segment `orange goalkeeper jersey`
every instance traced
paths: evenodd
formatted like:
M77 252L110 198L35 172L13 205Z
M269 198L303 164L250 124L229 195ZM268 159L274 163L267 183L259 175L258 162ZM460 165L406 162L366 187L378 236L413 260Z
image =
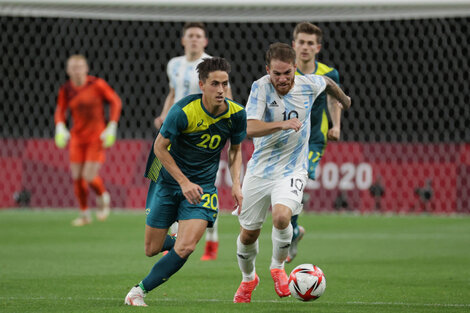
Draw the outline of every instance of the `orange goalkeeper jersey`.
M101 133L105 128L106 124L104 106L104 102L108 102L110 106L109 115L109 120L118 122L120 116L122 104L120 98L116 93L103 79L88 75L85 84L79 87L74 86L70 80L60 87L57 102L57 107L55 113L55 123L65 122L67 109L70 109L72 118L73 125L71 128L71 139L79 143L86 143L98 140Z

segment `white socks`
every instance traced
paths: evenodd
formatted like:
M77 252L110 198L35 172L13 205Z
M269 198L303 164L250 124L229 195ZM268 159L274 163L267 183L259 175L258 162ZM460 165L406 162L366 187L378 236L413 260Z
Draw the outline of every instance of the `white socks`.
M170 227L170 235L172 235L177 234L178 230L178 222L174 222Z
M278 229L273 226L272 231L273 254L270 269L276 268L280 269L284 269L284 263L287 257L292 238L293 230L292 225L289 223L288 227L284 229ZM255 260L259 250L259 242L258 240L254 243L250 245L244 245L240 240L240 234L237 239L237 256L239 267L242 273L244 283L255 279Z
M287 257L292 238L293 230L292 224L290 222L288 227L284 229L278 229L273 226L272 231L272 238L273 252L271 264L270 269L278 268L279 269L284 269L284 263Z
M219 219L217 218L212 228L207 228L206 231L206 241L217 242L218 242L218 221Z
M240 238L240 234L237 239L237 256L239 267L242 273L243 278L242 281L245 282L251 281L255 279L255 260L258 253L258 240L254 243L250 245L245 245L241 243Z

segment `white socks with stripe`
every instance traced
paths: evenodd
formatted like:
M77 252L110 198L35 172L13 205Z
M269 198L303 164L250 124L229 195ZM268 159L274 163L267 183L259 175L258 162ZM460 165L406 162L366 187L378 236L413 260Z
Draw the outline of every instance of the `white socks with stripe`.
M284 269L284 263L287 257L292 238L293 232L293 228L291 223L289 223L288 227L284 229L278 229L273 226L272 231L272 239L273 251L271 264L270 269L278 268L279 269Z
M240 240L240 234L237 239L237 256L239 267L242 273L243 278L242 281L245 282L251 281L255 279L255 260L259 250L258 240L254 243L250 245L244 245Z

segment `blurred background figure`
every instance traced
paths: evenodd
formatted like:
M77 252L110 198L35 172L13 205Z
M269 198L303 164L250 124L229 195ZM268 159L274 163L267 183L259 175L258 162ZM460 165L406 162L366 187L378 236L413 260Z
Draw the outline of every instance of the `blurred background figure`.
M102 221L106 220L110 212L110 195L106 190L102 179L98 174L102 164L105 160L105 148L111 147L116 139L117 124L120 116L122 104L118 95L103 79L88 75L89 70L86 58L82 55L71 55L67 61L66 70L70 79L60 88L57 101L57 107L55 113L55 143L58 148L65 148L70 137L69 152L70 166L74 187L74 191L80 207L80 216L71 222L73 226L82 226L93 222L88 207L88 188L91 187L96 194L99 210L96 214L97 218ZM104 102L108 102L110 106L109 121L106 127ZM69 132L66 126L67 113L70 109L73 126Z
M376 212L380 212L382 210L381 201L382 198L385 194L385 188L382 183L382 177L378 176L375 182L370 186L369 190L370 194L374 199L374 208Z
M22 190L14 193L13 197L16 204L20 207L29 207L30 205L31 196L31 192L28 190L24 188Z
M433 192L432 181L431 179L427 179L424 186L415 188L415 193L418 197L418 203L416 209L420 212L425 212L430 213L433 211L430 203L433 196Z
M338 211L348 210L349 206L349 205L346 193L345 192L340 190L338 193L337 197L336 197L333 205L335 210Z
M205 24L200 22L188 22L184 24L182 32L181 43L184 49L184 55L172 58L167 65L167 72L169 83L169 92L166 98L161 112L159 116L155 118L154 123L155 127L159 130L166 117L170 108L177 102L188 95L201 93L199 86L199 78L196 69L197 65L202 62L204 58L212 57L206 53L205 49L208 44L208 40L206 32ZM232 98L230 86L226 97Z

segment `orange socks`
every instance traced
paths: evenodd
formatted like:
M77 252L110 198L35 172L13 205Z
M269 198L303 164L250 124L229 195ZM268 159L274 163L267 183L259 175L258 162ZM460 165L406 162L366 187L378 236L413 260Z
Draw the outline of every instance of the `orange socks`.
M84 179L80 178L81 179L74 180L74 191L79 203L80 209L82 211L84 211L88 209L87 203L88 193L88 185Z
M100 176L95 176L95 178L89 183L91 188L92 188L97 195L100 196L106 191L103 181Z

